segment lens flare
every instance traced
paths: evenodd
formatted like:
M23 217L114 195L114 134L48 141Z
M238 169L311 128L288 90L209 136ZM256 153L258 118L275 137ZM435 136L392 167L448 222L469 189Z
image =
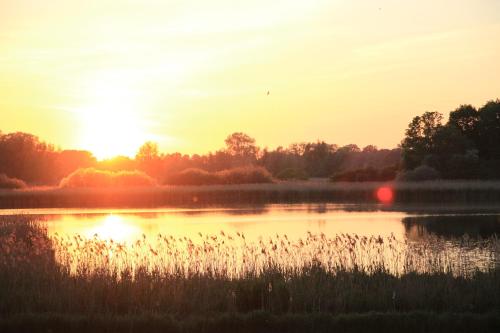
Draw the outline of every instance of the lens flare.
M386 186L378 188L376 194L377 198L381 203L388 204L392 203L394 196L393 189L387 186Z

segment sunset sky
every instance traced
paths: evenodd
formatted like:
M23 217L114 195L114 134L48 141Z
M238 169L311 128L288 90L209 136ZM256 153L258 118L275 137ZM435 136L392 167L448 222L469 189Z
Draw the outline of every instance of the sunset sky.
M224 138L233 131L243 131L256 138L259 145L269 147L319 139L338 144L376 145L380 147L396 147L412 117L425 111L448 112L464 102L480 106L488 100L500 97L500 0L436 0L406 1L397 0L261 1L215 0L211 1L109 0L0 0L0 128L1 132L26 131L64 148L89 149L101 158L118 154L133 155L145 140L157 141L164 152L204 153L222 147Z

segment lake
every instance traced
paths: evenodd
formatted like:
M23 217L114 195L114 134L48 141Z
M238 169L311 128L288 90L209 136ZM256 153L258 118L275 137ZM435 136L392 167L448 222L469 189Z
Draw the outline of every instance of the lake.
M356 239L390 239L393 243L382 250L380 261L394 262L394 271L401 271L411 250L411 260L418 260L417 251L428 251L439 252L435 260L447 262L451 270L463 270L466 265L468 270L490 268L498 264L498 241L484 245L483 240L494 238L500 234L500 211L495 207L448 208L426 207L389 207L380 205L326 204L291 204L287 205L264 205L256 207L153 209L140 210L60 209L4 210L1 215L18 215L23 214L36 215L47 229L49 236L59 238L70 249L74 244L73 240L89 239L120 244L130 249L135 243L143 241L142 249L147 239L149 244L168 236L172 240L188 240L194 244L200 244L209 237L220 240L227 236L232 240L242 235L246 244L272 244L272 248L285 237L290 246L296 243L314 244L314 235L333 240L339 236ZM364 247L356 250L364 260L372 262L374 255ZM301 253L296 256L311 259L310 252L321 253L324 246L318 244L306 254ZM454 267L461 260L463 253L467 254L466 262ZM157 253L157 247L148 246L152 253ZM190 256L184 249L182 255ZM232 258L237 261L241 256ZM321 260L330 260L330 256ZM60 252L58 257L65 257Z

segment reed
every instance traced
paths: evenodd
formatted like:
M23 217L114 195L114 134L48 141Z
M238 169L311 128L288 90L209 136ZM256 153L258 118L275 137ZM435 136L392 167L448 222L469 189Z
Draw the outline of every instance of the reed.
M420 311L405 313L394 312L386 313L374 312L358 314L350 314L334 315L322 313L318 314L292 314L274 315L260 311L244 314L233 313L205 316L193 316L181 318L172 315L150 314L141 314L117 316L106 314L102 314L90 317L82 315L41 314L30 314L18 315L7 318L0 318L0 331L5 332L25 333L42 332L64 333L99 332L105 333L138 332L161 333L165 332L178 333L190 332L195 333L219 333L248 332L271 333L279 332L288 333L296 333L313 332L317 333L342 332L350 333L357 332L387 333L392 332L417 332L436 333L451 332L455 333L486 332L497 333L500 329L500 317L497 312L481 313L437 313Z
M132 244L122 244L94 237L89 239L81 236L49 235L43 225L27 216L9 216L0 219L0 317L8 318L23 313L52 313L68 315L98 316L104 314L116 316L152 315L199 316L244 313L259 311L275 315L324 313L331 315L377 311L456 313L482 313L500 310L500 298L491 296L500 294L499 256L500 242L496 237L477 240L462 237L451 244L435 237L424 245L401 242L392 237L361 237L354 235L341 235L331 238L322 235L306 234L302 239L290 240L284 234L256 242L247 241L244 234L229 235L223 231L216 235L199 235L198 239L181 238L159 235L154 239L144 237ZM478 266L479 259L486 263Z

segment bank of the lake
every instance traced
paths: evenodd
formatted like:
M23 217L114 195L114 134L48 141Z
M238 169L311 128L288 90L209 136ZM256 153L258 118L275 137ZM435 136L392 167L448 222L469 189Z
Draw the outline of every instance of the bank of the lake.
M50 188L37 188L21 190L0 190L0 208L74 208L131 207L140 208L144 207L191 206L241 204L247 205L281 203L313 203L317 202L346 203L374 203L378 201L376 193L379 188L386 186L393 190L393 204L426 204L430 203L467 204L500 204L500 181L445 181L380 183L376 182L352 183L332 183L324 181L307 181L305 182L283 182L272 184L214 185L202 186L169 186L133 188L84 188L72 189Z

